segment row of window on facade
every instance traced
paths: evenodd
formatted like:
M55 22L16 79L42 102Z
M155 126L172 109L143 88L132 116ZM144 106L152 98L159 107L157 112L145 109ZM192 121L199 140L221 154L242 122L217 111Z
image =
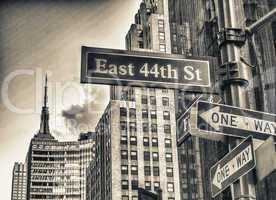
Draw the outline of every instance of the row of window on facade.
M136 118L136 109L132 108L130 108L129 111L129 117L132 118ZM146 109L142 109L142 117L143 119L147 119L149 116L148 110ZM120 116L123 117L127 117L127 109L125 108L120 108ZM170 120L170 112L168 111L163 111L163 119L166 120ZM151 109L150 114L151 119L157 119L157 112L156 110L152 110Z
M165 33L164 20L160 19L158 21L158 29L159 45L159 50L162 52L166 52L165 37Z
M144 176L149 176L153 175L154 176L160 176L160 171L158 166L153 166L151 172L151 166L144 166ZM131 175L138 175L138 165L131 165L130 172ZM121 174L124 175L128 175L129 173L128 165L121 165ZM166 176L169 177L173 177L173 168L171 167L167 167L166 170Z
M129 188L129 181L127 180L122 180L121 182L121 186L122 190L129 190L130 186ZM131 180L130 183L131 181L130 185L131 183L131 189L134 190L138 190L138 184L139 184L138 180ZM172 182L167 182L167 192L174 192L174 183ZM153 184L154 191L159 191L160 187L160 182L156 181ZM145 184L145 189L147 190L151 190L151 183L150 181L146 181Z
M127 131L127 122L123 121L121 121L120 124L121 135L126 135ZM137 126L136 122L129 122L129 131L132 132L136 132L137 130ZM169 134L171 134L171 126L168 124L164 124L163 129L164 133ZM142 124L142 128L143 132L149 132L149 123L145 122L143 123ZM152 123L151 126L151 132L153 133L157 133L157 125L156 123Z
M138 160L138 158L137 151L133 150L130 153L130 159L133 160ZM128 159L128 151L126 150L121 150L121 159L129 160ZM172 155L172 153L165 153L165 158L166 162L173 162ZM150 161L151 156L149 151L144 151L144 161ZM155 161L159 161L159 153L157 152L152 152L152 160Z
M137 137L135 136L130 136L129 141L130 145L138 146L137 145ZM158 147L158 138L153 137L152 139L151 137L151 143L152 147ZM144 147L148 147L150 146L149 137L143 137L143 143ZM121 137L121 145L127 145L128 143L128 137L123 135ZM165 141L165 148L171 148L172 145L171 140L171 139L166 138Z

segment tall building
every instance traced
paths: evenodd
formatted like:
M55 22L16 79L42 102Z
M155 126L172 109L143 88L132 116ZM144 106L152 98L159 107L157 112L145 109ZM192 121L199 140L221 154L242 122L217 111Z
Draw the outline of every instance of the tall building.
M175 100L174 91L169 89L160 89L116 86L111 86L110 94L111 98L110 102L95 129L96 135L96 155L95 162L91 163L88 182L87 196L89 200L109 200L113 199L132 200L138 199L138 188L142 188L156 193L160 188L162 191L162 198L166 200L180 200L178 158L176 140ZM170 40L168 14L168 1L156 0L158 1L144 1L135 17L136 24L133 24L126 37L126 46L128 50L155 52L164 53L170 53Z
M186 16L186 13L182 12L180 3L174 0L170 1L163 0L161 1L143 1L138 12L135 16L135 24L132 24L130 29L126 37L126 47L130 50L161 52L167 53L182 54L184 58L192 55L195 50L191 39L198 36L193 34L193 32L195 27L190 22L196 23L193 20L197 18L197 13L193 13L193 15ZM198 138L191 137L180 147L178 148L179 180L181 199L186 200L199 199L211 199L209 173L209 169L214 162L218 160L218 153L221 149L217 142L214 142ZM202 94L202 91L186 90L180 90L178 91L172 91L175 95L175 114L178 118L187 109L190 104L197 96ZM212 68L212 77L214 86L218 78L215 74L217 68ZM160 5L164 10L164 16L160 17L160 14L157 9ZM191 2L185 9L193 9L189 7L195 4ZM158 18L156 16L160 18L159 19L156 24L152 19ZM190 21L185 20L180 17L190 18ZM170 47L164 51L162 46ZM216 88L210 92L212 93L216 93ZM181 130L178 134L178 137L182 136ZM212 55L203 53L200 55ZM173 134L177 135L175 131ZM163 26L167 27L162 29Z
M51 134L49 126L49 113L47 103L47 78L46 76L44 103L42 108L40 128L37 134L32 139L30 143L28 154L27 153L26 165L20 164L16 164L14 169L13 184L13 194L22 192L22 199L34 200L41 199L67 199L86 200L86 170L89 164L92 160L94 156L94 133L90 132L81 134L78 141L60 142L54 138ZM24 193L27 198L23 198Z
M130 29L126 37L126 48L130 50L141 51L148 51L181 54L184 56L212 56L218 59L217 65L212 71L213 75L214 85L219 86L219 71L220 55L218 39L218 13L217 2L213 0L204 0L200 1L188 0L168 0L150 1L144 0L142 3L138 12L135 16L135 23L131 25ZM248 88L249 103L251 108L272 113L276 113L275 95L276 91L275 72L276 67L275 58L275 22L265 26L250 39L247 40L245 44L241 49L242 54L242 59L249 64L256 67L252 70L253 77ZM227 146L221 143L210 141L203 139L190 136L178 150L179 156L179 161L181 193L182 199L211 199L209 173L210 167L221 157L227 152ZM235 0L236 14L238 15L240 28L244 28L254 22L270 10L275 7L275 0L255 1ZM179 90L175 91L177 118L186 110L194 99L203 93L200 91ZM227 191L222 195L216 198L221 199L230 198L230 191ZM179 130L178 134L180 137L183 132ZM213 92L218 92L218 86ZM166 28L162 30L163 24ZM206 100L210 100L207 95Z
M90 167L88 186L90 199L99 199L103 200L120 199L138 199L138 186L147 190L154 191L162 190L163 199L176 200L180 200L179 181L178 176L178 158L176 144L175 107L174 106L174 92L170 90L139 88L120 88L114 87L116 95L114 95L97 125L95 130L96 134L96 156L95 160ZM124 91L119 96L116 91Z
M11 200L26 200L27 194L27 171L26 166L24 163L20 163L16 162L14 165L13 171L12 186L12 191Z

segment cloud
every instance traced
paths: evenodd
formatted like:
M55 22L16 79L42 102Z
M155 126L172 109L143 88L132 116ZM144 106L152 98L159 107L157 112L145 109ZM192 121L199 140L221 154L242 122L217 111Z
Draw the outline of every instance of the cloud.
M87 96L89 96L89 100L87 100L84 104L80 105L72 105L67 109L62 110L62 116L65 120L66 128L69 134L76 136L81 132L94 131L94 129L106 106L108 102L109 97L107 88L105 87L90 87L90 89L86 90Z

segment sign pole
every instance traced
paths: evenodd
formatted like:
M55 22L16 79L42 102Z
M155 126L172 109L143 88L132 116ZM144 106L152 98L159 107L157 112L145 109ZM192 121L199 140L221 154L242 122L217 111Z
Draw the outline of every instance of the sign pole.
M236 17L235 5L234 0L218 0L218 21L219 27L218 42L220 47L222 66L221 64L220 69L221 87L225 103L229 105L245 108L249 108L247 91L246 91L249 80L251 76L251 70L249 66L240 61L240 49L245 43L245 35L243 30L239 28L237 23L241 21ZM238 199L241 200L251 200L255 199L255 188L252 173L247 174L249 175L244 176L234 183L231 187L232 200ZM229 147L229 151L231 150L241 142L241 140L233 139L229 137L228 139Z

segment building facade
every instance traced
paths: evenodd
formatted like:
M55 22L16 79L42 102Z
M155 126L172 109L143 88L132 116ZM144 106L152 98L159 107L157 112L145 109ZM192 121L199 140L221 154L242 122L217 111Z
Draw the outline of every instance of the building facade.
M176 199L180 199L178 172L178 158L176 144L176 135L174 99L174 93L170 90L162 90L142 88L120 88L123 92L120 99L112 99L107 107L96 128L96 155L95 162L91 163L88 183L89 199L106 199L104 200L113 199L138 199L138 187L143 188L153 192L161 189L163 198L171 200ZM116 97L120 97L117 93Z
M94 157L94 133L90 132L80 134L78 141L58 142L51 134L49 126L49 113L47 103L47 76L46 78L44 104L42 108L40 128L37 134L32 138L27 155L26 164L15 164L13 180L13 194L14 199L19 199L19 192L21 192L22 199L34 200L41 199L55 199L86 200L86 169Z
M79 141L61 142L54 139L47 139L38 134L32 139L29 149L28 156L28 195L29 199L74 199L79 200L86 199L86 169L93 158L93 148L94 142L93 133L87 133L90 135L85 138L80 138Z
M149 51L158 52L179 54L183 55L183 58L194 55L193 51L195 51L192 41L198 36L193 34L195 21L198 16L198 13L189 13L189 15L183 12L184 1L181 6L178 1L164 1L143 1L138 12L135 16L135 24L132 24L130 29L126 37L126 46L129 50L142 51ZM199 199L211 199L209 179L209 169L214 162L218 160L218 149L220 148L218 143L194 137L191 137L182 145L178 148L179 180L181 199L186 200ZM175 114L177 118L186 110L195 98L202 94L202 91L194 91L181 90L177 91L171 91L175 96ZM160 17L160 13L156 12L156 6L163 5L165 5L163 14L164 16ZM184 8L192 10L191 6L196 2L191 2ZM178 137L182 136L182 131L177 131L173 133ZM159 20L156 24L151 20L159 16ZM164 51L162 45L170 47ZM218 80L217 76L213 75L213 80ZM211 55L202 53L201 56L202 56ZM214 68L212 72L215 74L216 69ZM163 23L167 27L163 29ZM186 17L189 21L181 18ZM151 43L146 42L151 40ZM161 19L165 22L160 21Z
M13 171L12 186L12 192L11 199L14 200L26 200L27 198L27 169L25 164L16 162L14 165Z
M218 59L217 67L213 70L215 87L219 88L219 74L220 52L217 37L219 31L218 24L218 13L217 2L213 0L204 0L200 1L186 0L154 1L145 1L141 5L139 10L135 17L135 24L132 24L126 38L126 47L131 50L154 51L158 51L176 54L181 54L185 56L212 56ZM275 22L265 26L253 36L247 40L245 44L241 49L242 59L249 64L256 67L252 69L253 77L248 88L249 104L251 109L255 109L272 113L276 112L275 102L276 84L275 80L276 76L275 49ZM190 137L178 150L179 156L179 161L181 193L182 199L211 199L209 174L209 170L212 165L227 152L227 146L221 143L194 137ZM239 28L244 28L257 20L270 10L276 6L275 0L263 1L259 1L235 0L236 9L235 10L239 20L238 24ZM203 93L199 91L177 90L175 96L176 96L177 118L186 110L194 99ZM169 10L164 12L167 16L163 18L169 28L163 33L159 31L159 24L155 24L151 19L158 14L156 5ZM170 48L163 51L163 48L156 48L151 42L158 41L161 47L163 36L171 35L163 41ZM215 199L225 199L230 198L230 191L228 190ZM160 34L155 34L154 28L158 30ZM219 102L223 103L223 99L219 98ZM178 135L184 134L179 130ZM215 93L220 91L214 88ZM205 100L213 100L207 97ZM163 3L166 7L162 7Z

